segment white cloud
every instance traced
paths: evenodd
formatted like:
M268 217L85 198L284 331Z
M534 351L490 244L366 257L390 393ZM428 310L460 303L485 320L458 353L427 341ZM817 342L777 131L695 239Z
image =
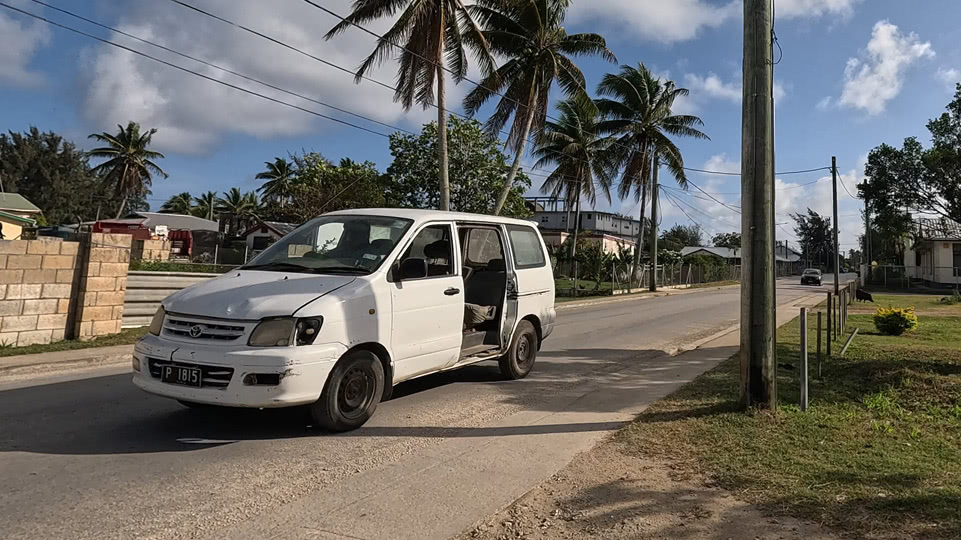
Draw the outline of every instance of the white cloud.
M853 14L855 5L860 3L863 0L776 0L776 16L786 18L815 17L829 15L849 16Z
M954 93L956 86L961 80L961 70L950 68L941 67L937 71L935 75L937 79L944 83L949 92Z
M199 154L209 152L226 137L236 133L261 137L293 136L335 129L337 124L179 71L107 45L99 45L84 51L83 113L99 129L113 130L116 124L132 120L159 130L154 139L160 150ZM137 3L130 3L118 26L123 30L286 89L381 121L410 129L436 117L436 109L405 111L392 101L393 91L366 81L356 85L350 75L245 32L169 3ZM353 71L373 48L373 37L353 28L326 43L321 37L336 21L319 10L299 2L279 5L251 0L209 0L204 8ZM383 132L393 131L258 85L114 35L116 41L224 81L328 115L333 116ZM369 74L373 78L393 85L396 64L389 60ZM449 84L448 107L458 106L466 88ZM349 12L350 0L331 0L328 7L337 12ZM369 26L374 31L383 32L391 21L383 20Z
M899 95L907 69L916 61L923 58L932 58L935 54L930 42L921 42L919 37L914 33L905 35L894 25L887 21L879 21L874 27L871 38L861 58L849 58L845 69L843 90L839 101L840 105L861 109L872 115L879 114L884 111L887 103Z
M718 99L734 103L741 103L742 97L741 74L737 74L729 81L725 82L722 78L713 72L709 72L706 76L690 73L685 74L683 78L683 86L689 89L691 93L684 105L689 109L696 110L700 103L708 99ZM787 94L785 87L779 80L774 82L774 96L776 102L782 102Z
M45 23L38 21L28 21L25 16L16 15L11 12L0 13L0 84L6 84L23 87L31 87L42 83L43 77L39 74L29 70L29 64L36 51L50 42L50 33ZM26 2L13 1L13 6L18 7Z
M703 28L715 28L740 15L742 8L741 2L736 0L724 5L715 5L703 0L672 0L668 2L661 0L591 0L572 3L568 16L572 23L605 22L626 30L643 39L668 43L693 39Z
M817 110L826 110L830 108L834 104L834 100L832 96L826 96L818 102L816 106Z

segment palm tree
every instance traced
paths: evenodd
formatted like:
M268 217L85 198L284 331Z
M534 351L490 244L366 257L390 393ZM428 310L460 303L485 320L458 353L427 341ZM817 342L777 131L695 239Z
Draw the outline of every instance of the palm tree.
M698 116L673 114L672 108L676 99L689 93L686 88L677 88L672 81L661 82L642 63L635 67L622 65L619 73L605 75L598 87L598 94L610 98L598 99L596 103L604 120L599 123L599 130L609 136L613 161L622 174L618 189L619 198L624 199L633 194L635 201L640 201L640 226L630 278L636 275L645 236L645 210L649 185L656 179L659 164L662 160L682 190L688 188L682 153L668 136L685 136L701 139L710 139L707 135L698 129L704 123Z
M218 203L217 193L213 191L209 191L194 199L197 205L195 211L199 217L203 217L209 220L214 220Z
M543 183L541 190L557 198L563 198L570 205L575 205L575 223L570 258L574 263L575 292L577 276L576 255L578 233L580 226L581 199L585 199L592 205L596 203L597 187L610 202L610 174L612 170L611 153L606 150L610 142L598 135L598 111L591 99L573 96L556 104L561 116L557 122L548 121L538 139L533 154L537 159L534 168L553 166L554 170Z
M183 192L168 199L162 206L160 212L165 213L181 214L190 215L193 208L192 204L194 199L189 192Z
M291 187L295 177L295 170L293 165L287 160L278 156L273 162L265 162L266 170L257 174L255 178L261 180L266 180L264 183L257 191L261 193L265 199L271 199L279 202L282 209L291 196Z
M224 197L217 200L217 209L218 213L230 215L230 226L228 236L235 235L242 224L245 226L256 216L259 205L255 192L242 193L239 188L234 187L228 192L224 192Z
M356 73L355 81L359 82L375 66L380 64L391 55L396 47L401 46L397 79L398 83L394 97L408 111L415 101L426 108L434 104L433 92L436 78L436 98L438 113L438 176L440 192L440 210L449 210L450 192L448 173L447 130L447 114L444 68L445 58L457 83L466 77L468 65L465 45L475 51L484 71L491 70L494 61L480 29L475 23L462 0L355 0L352 12L324 36L329 39L354 25L362 25L384 17L390 17L402 10L392 27L378 39L374 50L363 62Z
M147 149L157 129L151 129L142 134L138 123L131 121L126 128L118 124L118 133L114 135L106 132L87 136L107 145L87 152L89 157L107 159L93 168L92 172L103 175L107 184L111 185L116 194L122 201L116 217L120 218L125 210L128 198L135 195L142 195L149 191L154 174L167 178L169 176L154 161L165 157L161 153Z
M484 27L484 35L494 53L507 59L498 69L488 72L480 84L465 97L464 105L467 113L472 115L497 94L502 97L485 127L495 138L513 116L506 146L515 156L503 189L498 198L494 211L495 216L501 212L512 188L531 132L541 132L546 121L551 87L556 80L568 96L586 97L585 77L570 57L600 54L606 61L617 62L603 37L593 33L568 35L563 25L569 0L524 0L509 2L502 0L481 0L468 9Z

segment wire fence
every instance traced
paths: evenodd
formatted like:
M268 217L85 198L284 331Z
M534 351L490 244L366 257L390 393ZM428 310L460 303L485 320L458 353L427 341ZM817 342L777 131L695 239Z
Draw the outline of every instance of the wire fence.
M862 269L864 284L876 288L898 290L919 290L928 289L947 290L961 288L961 267L949 266L915 266L893 265L877 265L869 267L865 265Z
M652 274L649 264L643 264L632 273L633 263L629 261L607 260L602 262L578 262L576 266L568 261L554 262L556 296L561 297L592 296L608 296L631 293L649 289L652 278L658 287L682 287L741 280L741 265L720 264L716 265L701 265L680 263L659 265ZM577 276L576 287L574 279L575 271Z

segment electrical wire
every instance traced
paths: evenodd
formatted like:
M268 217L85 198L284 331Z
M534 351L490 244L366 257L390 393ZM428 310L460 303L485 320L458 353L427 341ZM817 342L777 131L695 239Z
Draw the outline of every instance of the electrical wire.
M239 91L325 119L382 137L389 138L388 134L383 133L334 117L330 116L278 99L229 83L172 63L120 44L45 18L40 16L12 6L0 1L0 6L73 33L84 36L135 54L181 71Z
M218 65L194 56L176 50L93 20L67 10L49 4L40 0L31 0L32 2L85 22L168 52L218 70L284 93L364 120L373 123L398 131L404 132L413 135L417 134L403 128L376 120L368 117L321 101L299 93L288 90L258 79Z

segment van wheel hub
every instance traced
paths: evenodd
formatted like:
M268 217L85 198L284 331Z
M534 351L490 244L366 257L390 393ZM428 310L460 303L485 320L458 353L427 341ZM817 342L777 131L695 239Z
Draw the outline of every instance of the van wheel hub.
M341 412L347 416L353 414L362 414L373 397L374 378L372 373L367 373L366 370L354 368L346 373L341 383L340 400Z

